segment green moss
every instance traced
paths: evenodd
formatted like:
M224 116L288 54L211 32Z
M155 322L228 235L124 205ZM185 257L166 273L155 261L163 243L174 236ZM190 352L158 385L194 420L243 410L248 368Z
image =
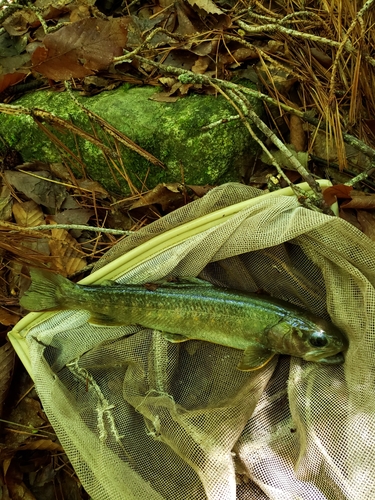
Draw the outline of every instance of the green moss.
M157 90L152 87L130 87L125 86L90 98L79 96L78 100L165 164L166 170L152 164L135 152L121 145L122 164L116 161L119 171L124 169L134 185L139 189L147 176L147 187L151 188L161 182L181 181L181 171L187 184L211 184L239 180L239 173L255 156L257 149L244 126L238 121L232 121L205 131L200 128L232 115L236 112L222 96L192 95L172 103L163 103L149 99ZM38 160L55 162L61 160L61 152L38 127L29 116L0 115L0 133L10 146L20 151L25 161ZM110 167L100 149L91 143L66 131L53 130L54 134L79 158L84 162L89 176L103 184L107 189L128 194L129 188L124 175L117 173L114 166ZM74 103L66 92L39 91L23 97L15 103L30 108L40 108L72 121L77 126L93 134L93 124L85 113ZM94 124L97 135L103 143L113 148L113 140ZM83 175L82 168L74 158L69 158L69 164L77 175ZM262 107L258 101L254 101L256 111L261 112Z

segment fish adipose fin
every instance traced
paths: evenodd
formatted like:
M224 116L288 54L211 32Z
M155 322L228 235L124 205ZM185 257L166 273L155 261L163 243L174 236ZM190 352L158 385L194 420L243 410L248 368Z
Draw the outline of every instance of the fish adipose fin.
M246 348L244 352L241 360L237 367L240 371L252 371L257 370L265 366L273 357L275 353L263 346L259 344L255 343Z
M172 343L177 343L184 342L190 340L192 340L183 335L170 333L168 332L162 332L165 339Z
M66 309L63 298L69 290L73 289L76 285L62 276L46 270L38 269L33 269L29 271L32 280L31 285L20 301L21 306L28 310L33 311L56 310Z

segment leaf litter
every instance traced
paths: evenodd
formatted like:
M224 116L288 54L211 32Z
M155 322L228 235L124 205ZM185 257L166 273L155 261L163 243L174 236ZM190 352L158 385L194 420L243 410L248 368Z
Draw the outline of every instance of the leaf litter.
M75 92L90 96L128 82L133 85L145 84L157 87L153 99L170 103L193 92L215 94L221 89L233 106L233 120L247 119L238 113L239 103L224 84L239 84L237 92L252 81L268 99L264 101L270 127L286 146L283 152L273 148L270 135L265 141L274 158L283 168L284 177L267 155L263 155L243 173L243 182L261 189L275 189L304 179L300 169L294 169L294 159L316 177L329 177L335 185L323 192L325 205L339 202L340 216L375 240L375 184L373 180L375 93L373 47L375 43L374 18L370 0L359 11L356 4L347 0L340 3L311 3L299 11L297 3L278 4L269 9L256 0L249 7L210 0L129 2L83 0L78 3L62 0L56 6L44 0L23 4L1 3L0 23L4 31L0 36L0 112L12 112L13 96L28 90L36 82L56 91L64 91L63 80L73 80ZM120 163L115 164L128 181L132 196L122 199L120 195L106 192L98 183L85 177L83 164L81 180L73 176L65 156L59 164L46 164L41 160L24 165L17 152L8 150L4 153L0 185L0 326L2 345L0 349L0 395L3 399L0 456L1 463L0 484L4 498L44 499L87 498L44 414L28 376L19 364L14 370L14 353L5 335L24 313L18 306L18 297L28 286L28 268L46 266L73 279L81 278L104 253L126 234L205 194L212 186L188 186L181 182L148 187L146 178L141 193L132 185ZM96 117L91 117L108 136L141 154L156 166L159 160ZM39 125L56 142L53 128L74 127L68 122L33 110ZM102 151L114 162L119 158L114 148ZM351 180L364 172L368 173L353 187ZM226 126L227 118L205 127ZM119 229L123 234L112 234L109 229ZM181 78L187 70L190 78ZM95 143L95 136L85 138Z

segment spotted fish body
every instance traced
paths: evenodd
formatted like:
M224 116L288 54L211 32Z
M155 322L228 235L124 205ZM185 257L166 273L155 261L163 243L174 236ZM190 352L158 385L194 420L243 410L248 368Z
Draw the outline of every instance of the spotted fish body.
M157 284L152 286L111 284L103 285L78 285L61 276L44 270L35 269L31 271L32 284L21 300L21 305L31 311L58 310L85 310L91 313L89 322L93 324L117 326L138 324L144 327L162 331L166 339L172 342L180 342L196 339L226 346L244 351L243 356L238 368L249 371L261 368L276 354L287 354L315 362L327 364L339 364L344 362L343 352L347 347L347 340L341 331L332 324L288 303L246 293L215 287L206 282L194 279L189 282Z

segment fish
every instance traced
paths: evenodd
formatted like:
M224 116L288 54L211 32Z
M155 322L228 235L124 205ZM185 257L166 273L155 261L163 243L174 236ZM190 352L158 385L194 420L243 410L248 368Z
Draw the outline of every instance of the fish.
M166 340L177 343L195 339L225 346L243 351L241 360L237 368L244 371L253 371L262 368L278 353L299 357L307 361L328 365L344 364L344 353L349 346L345 334L331 322L316 316L290 303L272 298L215 286L206 281L194 278L177 282L166 282L147 285L122 284L107 282L100 285L83 285L77 284L60 275L41 269L32 269L30 273L32 282L20 301L21 306L30 311L81 310L90 312L88 322L95 325L120 326L138 324L145 328L161 331Z

